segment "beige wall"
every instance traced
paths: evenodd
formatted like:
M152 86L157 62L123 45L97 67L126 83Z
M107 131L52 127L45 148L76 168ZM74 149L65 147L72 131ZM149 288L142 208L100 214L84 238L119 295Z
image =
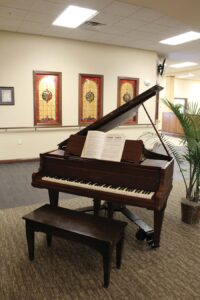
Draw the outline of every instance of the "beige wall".
M167 96L172 95L173 95L173 98L187 98L188 103L191 102L199 102L200 104L200 81L196 81L188 79L180 79L176 78L170 79L174 81L173 82L170 86L170 83L169 86L166 78L165 78L161 80L160 85L164 87L164 89L160 94L160 99L164 98L171 99L171 98ZM158 129L162 129L162 113L170 110L162 103L162 100L160 100L159 113L159 120ZM168 93L167 92L169 88L173 89ZM168 89L167 86L167 84L168 85Z
M139 90L140 93L147 89L143 82L150 79L152 87L156 82L156 71L157 55L153 52L113 46L69 40L5 32L0 32L0 39L1 43L0 52L0 64L1 68L0 77L0 86L13 86L15 89L15 106L0 106L0 128L9 127L33 127L33 81L32 74L33 70L56 71L62 72L62 122L64 126L75 126L74 129L70 129L62 128L58 129L22 130L8 130L0 129L0 160L19 158L27 158L38 157L39 153L56 148L56 145L71 134L79 130L77 126L78 122L78 73L99 74L104 75L104 90L103 111L104 115L116 108L117 104L117 76L136 77L140 79ZM145 129L145 125L128 128L125 127L118 130L127 132L127 137L137 138L140 133ZM155 107L155 99L151 99L145 104L152 118L154 119ZM149 122L141 107L139 111L139 123L149 123Z
M175 98L187 98L188 100L188 102L199 102L200 104L200 81L188 80L180 79L176 79L175 81L174 94Z

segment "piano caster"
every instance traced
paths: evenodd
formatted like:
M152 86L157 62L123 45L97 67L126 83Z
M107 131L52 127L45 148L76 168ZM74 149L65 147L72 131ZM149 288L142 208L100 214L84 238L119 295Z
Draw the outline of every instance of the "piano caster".
M149 246L153 249L157 248L159 247L159 243L158 245L155 244L154 237L154 231L150 231L146 232L141 228L139 228L136 233L135 235L137 240L142 241L146 240Z
M149 242L148 240L148 243L151 248L151 249L155 249L160 247L160 245L159 244L155 244L155 241L154 240L150 240Z

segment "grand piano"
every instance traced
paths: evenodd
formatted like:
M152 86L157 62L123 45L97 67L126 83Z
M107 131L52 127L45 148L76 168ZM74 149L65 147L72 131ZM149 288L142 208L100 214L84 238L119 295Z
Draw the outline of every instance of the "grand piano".
M90 125L65 140L58 145L58 149L46 153L40 154L40 166L38 172L32 174L32 185L35 187L48 189L50 205L57 206L59 198L59 192L63 192L88 197L93 199L93 204L94 214L98 214L103 200L103 208L107 207L109 217L113 217L113 210L118 209L139 227L135 237L140 240L146 239L153 249L160 246L160 238L163 220L168 197L172 188L173 166L174 162L163 143L167 153L164 155L147 150L141 140L126 140L121 161L119 162L82 158L81 153L88 130L97 130L106 132L122 124L133 116L141 105L144 107L144 102L157 94L163 88L158 85L154 86ZM136 215L127 208L127 206L135 206L145 208L153 211L153 228L148 225Z

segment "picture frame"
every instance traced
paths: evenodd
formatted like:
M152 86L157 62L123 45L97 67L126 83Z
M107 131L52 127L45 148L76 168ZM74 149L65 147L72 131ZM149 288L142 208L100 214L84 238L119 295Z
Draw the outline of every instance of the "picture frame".
M44 71L33 71L33 87L34 109L34 126L47 127L58 126L62 126L61 108L62 96L62 72Z
M182 106L181 109L181 113L185 113L184 112L187 106L187 98L180 98L176 97L178 98L174 98L174 104L177 105L181 105Z
M15 104L14 97L14 87L0 87L0 105L13 105Z
M133 99L134 97L138 95L139 87L139 78L123 77L118 77L118 97L117 104L118 102L118 107ZM123 125L130 125L137 124L138 120L138 114L136 111L136 115L132 118L124 123Z
M104 78L103 75L85 74L79 74L79 126L86 126L96 121L100 118L102 117L103 111L102 109L103 105L103 82Z

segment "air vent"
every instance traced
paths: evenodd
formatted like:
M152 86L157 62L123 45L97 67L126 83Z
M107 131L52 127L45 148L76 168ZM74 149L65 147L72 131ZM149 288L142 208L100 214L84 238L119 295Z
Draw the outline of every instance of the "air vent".
M89 21L85 21L87 22L83 23L83 26L96 27L101 26L105 26L105 24L97 22Z

